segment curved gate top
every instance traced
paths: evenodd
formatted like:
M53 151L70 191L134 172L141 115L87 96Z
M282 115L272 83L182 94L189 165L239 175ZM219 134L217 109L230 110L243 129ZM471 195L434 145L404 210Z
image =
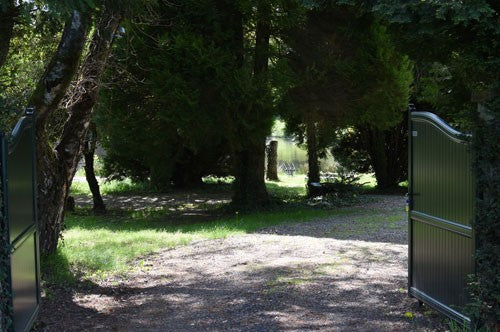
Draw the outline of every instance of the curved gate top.
M28 110L25 115L20 119L9 137L0 134L0 212L0 247L4 258L1 262L4 273L2 283L3 298L0 318L2 330L15 331L30 331L38 312L40 300L39 282L40 278L39 267L38 231L36 213L36 189L34 116L32 110Z
M467 303L467 275L474 273L474 253L475 249L473 223L474 211L474 180L471 167L472 160L469 145L470 136L456 131L436 115L428 112L410 112L409 123L409 198L410 202L409 217L409 294L451 317L468 325L470 319L464 315L463 308Z

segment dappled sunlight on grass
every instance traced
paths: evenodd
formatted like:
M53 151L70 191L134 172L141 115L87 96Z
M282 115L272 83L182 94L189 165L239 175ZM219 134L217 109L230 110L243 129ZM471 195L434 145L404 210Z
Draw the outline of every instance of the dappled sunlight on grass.
M356 182L358 183L364 187L367 188L372 188L376 187L377 183L374 174L370 173L365 173L367 174L360 174L359 176L359 180Z
M114 180L106 181L101 178L98 178L101 194L106 195L121 194L119 195L137 194L141 194L155 192L148 184L132 182L130 179L119 180ZM90 195L91 193L84 175L82 176L75 176L71 186L70 193L72 195Z
M306 183L306 175L297 175L291 176L284 174L279 174L280 181L266 181L266 186L269 193L272 196L287 202L292 201L300 200L307 194Z
M150 253L160 248L186 244L201 237L196 232L190 233L172 232L168 232L156 229L124 230L117 230L101 228L99 229L87 229L79 227L75 227L65 233L65 240L59 249L61 255L65 257L69 262L71 269L75 270L85 278L98 279L107 277L111 273L121 274L131 268L126 264L132 259Z
M184 245L200 240L222 238L254 232L259 229L279 224L309 221L336 215L346 215L357 211L353 209L314 208L306 204L306 176L279 174L280 181L267 181L266 185L270 195L276 201L270 209L247 213L228 209L228 189L230 185L226 180L220 183L214 178L203 186L191 192L174 192L167 194L153 194L145 184L134 184L130 180L105 182L101 183L102 192L115 202L122 202L104 216L92 216L89 207L67 215L65 222L64 240L59 247L56 255L44 259L46 278L55 282L70 282L78 278L94 280L101 280L113 275L121 274L132 271L130 262L142 256L148 255L162 249ZM390 219L386 224L387 229L399 226L400 214L394 211L394 215L386 216L370 215L354 221L343 230L331 229L332 235L342 238L341 233L347 236L362 232L369 232L377 227L383 219ZM73 183L71 193L88 195L89 191L85 178L77 177ZM374 183L374 175L362 175L360 182Z
M139 257L150 254L163 248L185 245L197 240L223 238L253 232L261 228L284 223L307 221L336 214L345 214L349 211L318 210L297 207L281 211L273 211L244 214L237 213L214 221L191 223L178 223L170 218L166 212L156 211L151 214L128 213L120 216L98 216L70 214L66 217L66 229L64 233L64 240L59 247L58 254L45 259L44 265L50 267L50 273L46 275L49 280L71 282L71 274L66 273L69 267L73 275L77 275L85 279L100 280L112 275L125 273L131 270L130 261Z

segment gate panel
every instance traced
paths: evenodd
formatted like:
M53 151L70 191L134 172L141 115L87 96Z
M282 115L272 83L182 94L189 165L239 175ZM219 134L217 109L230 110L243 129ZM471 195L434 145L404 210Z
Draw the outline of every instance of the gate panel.
M26 327L30 326L35 317L34 316L38 310L38 306L39 302L38 295L37 264L35 256L36 240L36 234L33 234L24 240L11 256L11 263L12 269L11 273L13 298L12 302L13 308L13 319L15 331L24 331Z
M474 200L473 183L471 168L471 158L465 136L456 131L450 132L444 130L448 129L439 127L440 123L431 121L442 121L436 117L424 117L418 114L424 112L414 112L412 116L412 134L413 148L413 210L446 220L470 227L473 216L473 204ZM443 121L441 125L446 125Z
M31 229L35 227L34 210L28 205L32 203L34 192L33 184L34 176L32 167L33 151L33 137L31 134L31 125L25 121L20 121L14 130L14 134L10 141L7 162L8 190L8 206L9 218L10 242L14 244Z
M461 309L467 302L466 279L467 275L474 273L474 244L473 237L474 197L474 181L471 168L471 158L467 136L455 130L434 114L426 112L412 112L410 118L410 173L409 252L409 293L453 318L462 321L468 321Z
M472 244L469 238L460 235L423 222L413 221L413 252L414 254L413 265L414 272L413 277L413 287L424 292L440 302L456 308L464 306L467 302L467 298L465 292L466 283L465 279L457 276L465 276L473 271L473 261L470 259L465 259L469 253L473 251ZM452 248L457 250L449 250Z
M38 231L36 215L36 179L34 149L34 116L32 111L27 111L25 116L21 118L8 139L8 144L3 144L2 155L3 205L4 216L3 221L4 238L11 249L8 267L1 267L9 270L8 286L11 294L10 304L12 305L12 312L3 313L12 317L11 331L29 331L37 315L40 301L39 281L40 276L39 269L39 256Z

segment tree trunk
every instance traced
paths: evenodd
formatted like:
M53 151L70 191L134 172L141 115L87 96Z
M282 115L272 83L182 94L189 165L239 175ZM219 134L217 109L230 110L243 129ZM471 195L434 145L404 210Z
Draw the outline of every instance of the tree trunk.
M306 142L307 146L308 160L308 187L312 183L317 182L315 183L320 183L320 169L318 153L318 148L316 127L315 123L309 120L306 124L306 136L307 140Z
M251 148L247 148L234 154L235 178L234 186L235 192L233 199L233 204L237 206L248 207L262 206L269 203L269 199L264 180L265 148L265 136L261 140L261 144L256 145Z
M173 185L177 188L189 188L200 187L203 183L202 179L203 173L204 168L200 167L204 161L199 159L192 155L191 158L186 160L183 162L177 162L174 164L171 178Z
M5 7L0 6L0 69L6 60L10 46L10 40L12 39L14 23L17 16L19 12L17 7L15 5L13 0L7 0L3 6Z
M269 144L266 150L267 150L267 172L266 177L268 180L275 181L279 181L278 174L278 141L272 140Z
M386 131L382 131L375 128L368 129L367 149L370 156L371 164L374 170L378 189L386 189L397 188L399 181L401 178L401 167L406 167L406 165L400 165L399 155L400 153L398 146L402 144L402 142L396 141L392 142L390 133Z
M94 158L97 141L97 131L94 123L91 123L90 126L86 141L85 140L83 151L85 165L84 166L86 178L88 184L93 198L93 212L96 214L103 214L106 212L106 208L100 192L99 184L97 180L95 175L94 164Z
M270 25L271 15L271 10L270 1L266 0L258 0L257 7L257 15L256 38L255 46L254 67L254 78L259 79L259 75L265 76L268 70L269 54L269 44L271 29ZM268 80L265 79L260 81L263 83ZM262 88L265 86L262 83Z
M380 189L385 189L389 188L394 187L394 180L388 166L388 163L385 152L385 138L383 132L376 130L371 130L370 140L369 147L369 153L371 157L372 164L377 182L377 187Z
M60 234L64 216L64 204L81 155L93 109L99 91L100 81L111 46L112 38L122 16L105 9L96 28L89 47L89 52L82 64L79 78L70 98L72 103L68 111L69 115L64 125L60 140L55 149L51 149L46 138L45 124L48 116L57 106L60 100L45 97L53 91L64 93L68 87L57 84L47 84L53 78L50 74L60 68L65 69L65 58L78 58L81 53L81 48L68 47L67 39L71 36L73 31L84 25L81 16L73 17L73 21L63 34L62 41L57 52L34 94L35 105L38 111L37 124L37 150L39 157L38 169L39 173L39 222L41 230L41 251L46 254L55 252ZM79 33L79 39L83 47L88 25ZM58 81L70 83L71 77L57 77Z
M271 121L267 121L270 117L269 112L264 106L255 102L252 106L252 111L247 120L255 119L252 126L253 130L248 130L243 124L241 132L244 133L240 148L235 149L234 154L235 178L233 204L244 207L259 206L265 205L269 203L269 198L265 184L265 147L266 131L270 131L270 125ZM267 75L269 55L270 24L271 8L269 1L259 0L257 6L257 16L256 39L254 58L254 68L253 77L254 83L261 92L260 95L265 95L267 86ZM238 48L242 54L243 48L242 43ZM261 127L268 125L269 122L269 130ZM244 41L238 39L241 43ZM258 125L262 122L262 126Z
M79 60L84 47L88 30L90 26L90 17L84 16L79 11L74 11L65 26L58 49L48 65L31 98L30 105L35 108L36 120L36 142L38 189L38 221L40 229L40 247L43 253L55 252L61 226L56 221L62 220L66 197L60 193L67 192L66 183L67 174L58 162L58 154L50 147L46 129L48 115L57 109L59 103L65 94L74 75L77 70Z
M372 165L377 181L377 188L382 189L389 189L397 188L399 184L405 177L407 173L406 141L405 134L407 129L403 125L392 129L384 131L374 128L366 128L361 131L367 136L364 140L367 144L366 148L370 158L370 164Z

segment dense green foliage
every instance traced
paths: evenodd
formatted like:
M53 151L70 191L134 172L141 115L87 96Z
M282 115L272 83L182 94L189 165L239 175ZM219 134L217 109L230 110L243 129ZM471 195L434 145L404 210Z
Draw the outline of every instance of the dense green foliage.
M477 119L474 135L473 144L475 155L474 167L476 175L476 190L477 194L476 207L476 239L478 248L476 254L477 272L471 283L471 293L473 302L469 305L469 311L478 324L485 323L493 328L498 322L500 315L500 206L500 155L498 151L498 142L500 138L499 104L497 99L495 104L489 104L496 113L495 118L488 121Z
M238 174L238 152L258 145L269 132L275 103L286 96L286 101L281 103L281 115L286 117L289 129L301 142L305 141L305 119L313 120L317 131L319 157L331 145L335 128L356 125L379 129L387 129L400 121L407 104L411 79L411 66L407 58L396 52L386 28L371 15L346 7L328 7L317 8L304 15L307 8L298 6L291 1L273 4L276 13L271 16L275 32L271 37L270 71L256 77L252 63L256 56L252 51L255 45L251 34L243 40L243 51L234 42L237 26L228 26L227 16L236 9L243 16L243 31L256 31L257 17L250 3L241 2L238 8L215 6L210 2L187 2L180 4L162 4L159 16L147 25L128 22L126 38L119 39L109 77L111 83L105 92L97 117L103 144L108 152L105 162L105 174L112 178L130 177L138 181L149 181L158 188L167 188L172 183L178 186L198 184L204 174ZM406 165L403 158L397 166ZM228 167L230 158L234 168ZM152 147L154 154L147 153ZM397 180L405 175L399 173Z
M233 110L232 97L242 80L233 77L234 60L230 49L217 46L225 44L224 39L228 37L223 25L224 16L214 8L210 14L206 13L208 3L193 1L181 4L164 4L161 10L164 14L150 27L129 22L126 27L127 35L116 43L116 52L108 73L111 83L104 93L104 98L98 111L96 120L101 133L102 143L108 152L105 161L105 174L114 178L127 176L140 181L150 180L158 188L168 188L172 180L178 186L200 183L202 175L218 171L220 162L228 155L224 110Z
M19 17L20 23L14 26L13 33L13 37L10 42L9 52L5 63L0 68L0 130L9 131L24 111L37 80L42 73L46 64L58 41L60 34L61 25L57 18L52 17L44 12L34 10L31 15L24 15Z
M167 188L172 183L178 186L200 184L202 175L236 173L230 162L238 152L258 144L270 132L273 116L273 95L267 81L269 75L274 82L279 81L279 65L270 67L270 72L256 74L254 66L256 43L254 39L258 18L251 1L229 2L221 1L216 4L212 1L183 1L178 3L163 3L158 10L159 15L146 25L129 21L126 26L127 35L117 42L115 55L107 77L111 82L105 90L96 120L101 133L102 141L108 152L105 162L105 174L113 178L128 176L141 181L148 181L160 188ZM286 25L286 18L280 16L269 18L282 25ZM277 1L273 6L277 10L284 5ZM275 48L279 47L279 42L276 38L272 43ZM279 90L279 82L272 87Z
M309 12L306 24L291 31L288 41L291 47L290 65L296 76L296 84L288 91L285 116L287 120L288 131L296 136L300 142L308 141L309 152L316 148L318 157L335 142L334 155L343 165L359 171L375 170L381 187L397 186L406 173L398 171L396 177L387 180L386 173L394 173L395 169L406 169L405 159L399 156L405 152L404 144L395 152L386 154L387 146L391 145L393 140L403 138L398 134L393 139L385 132L401 122L409 100L412 78L412 69L409 59L396 50L386 27L371 14L358 9L342 6L321 6ZM355 167L342 156L356 154L365 162L361 167ZM360 147L356 148L351 145L354 131ZM310 144L315 137L317 144Z

